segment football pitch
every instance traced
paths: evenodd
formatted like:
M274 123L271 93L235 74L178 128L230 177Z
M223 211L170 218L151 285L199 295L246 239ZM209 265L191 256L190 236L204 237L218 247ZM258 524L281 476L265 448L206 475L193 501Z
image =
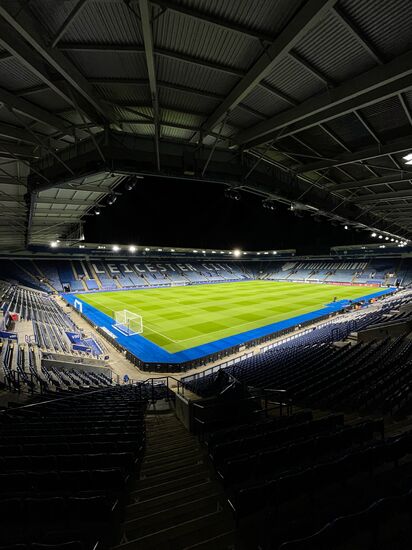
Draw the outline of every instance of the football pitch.
M171 287L154 289L130 290L78 295L80 299L113 318L115 311L126 309L143 317L143 337L169 352L174 353L211 342L317 310L332 302L335 296L339 300L357 298L377 292L376 288L267 281L259 280L245 282Z

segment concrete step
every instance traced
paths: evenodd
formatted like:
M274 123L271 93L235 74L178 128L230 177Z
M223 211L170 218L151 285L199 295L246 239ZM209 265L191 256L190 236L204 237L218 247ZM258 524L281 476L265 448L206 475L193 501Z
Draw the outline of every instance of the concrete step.
M166 464L171 467L176 462L178 462L184 458L194 457L198 457L202 458L204 453L199 449L194 449L188 448L176 453L171 453L153 457L146 457L144 461L144 468L150 468L159 465Z
M138 502L126 506L125 511L125 517L127 521L133 519L137 516L142 516L160 509L167 509L174 503L180 503L197 498L208 496L217 492L221 491L220 487L214 482L207 480L191 486L172 490L155 496L148 493L141 497Z
M165 456L169 455L173 455L173 452L177 452L186 450L199 449L201 448L198 442L193 443L189 442L184 445L178 445L178 444L174 447L168 447L162 450L152 451L148 449L145 455L145 460L157 457Z
M204 497L201 497L181 503L175 503L170 507L164 510L156 511L132 520L127 521L123 524L123 528L126 538L129 540L142 537L157 532L159 528L164 529L172 527L177 524L195 519L218 511L221 506L219 502L219 493Z
M192 545L186 547L182 550L233 550L235 547L235 537L236 535L234 530L231 530L208 539Z
M155 454L167 452L171 453L179 451L182 448L193 447L199 446L198 441L186 440L186 439L181 441L177 441L162 443L154 445L147 444L147 450L146 455L147 457L152 456Z
M210 480L210 473L206 470L183 477L175 478L164 482L147 484L143 487L137 486L136 490L131 492L130 497L130 503L137 502L139 498L147 496L147 492L154 497L169 493L173 491L193 486Z
M175 446L176 443L182 444L192 442L190 443L196 444L197 440L192 436L186 433L187 434L177 434L173 436L166 435L162 436L161 435L154 437L147 436L146 438L148 450L153 451L151 450L155 449L159 447Z
M209 470L205 464L201 463L190 466L181 467L166 471L159 474L146 477L142 476L140 480L137 481L135 487L139 489L160 484L169 481L182 479L193 474L199 473L201 472L205 473L209 473Z
M180 523L164 529L160 527L158 531L142 537L122 543L114 548L114 550L180 550L188 546L203 542L209 538L214 538L226 532L229 519L227 511L220 510L215 512Z
M170 470L177 469L197 464L203 463L203 458L198 455L192 456L184 457L179 460L177 460L168 468L167 464L163 464L152 466L146 468L144 462L141 472L142 477L149 477L157 475Z

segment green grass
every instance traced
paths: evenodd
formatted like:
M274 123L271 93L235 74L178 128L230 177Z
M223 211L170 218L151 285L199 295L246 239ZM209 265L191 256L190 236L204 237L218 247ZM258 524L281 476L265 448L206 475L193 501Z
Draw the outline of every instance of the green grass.
M143 316L144 329L143 336L159 346L172 353L200 345L260 327L319 309L332 301L335 296L339 299L352 299L376 292L376 289L362 287L263 281L251 281L249 282L186 286L156 289L132 290L78 295L80 299L90 304L102 312L114 318L114 311L125 309Z

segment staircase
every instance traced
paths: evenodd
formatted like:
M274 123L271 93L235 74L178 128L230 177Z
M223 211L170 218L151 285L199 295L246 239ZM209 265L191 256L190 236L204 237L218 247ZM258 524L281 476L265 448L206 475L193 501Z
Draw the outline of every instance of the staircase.
M160 415L147 415L146 420L147 446L139 480L134 481L125 511L125 520L122 526L122 539L116 550L201 550L212 549L221 550L234 548L234 522L226 503L226 498L208 462L207 455L195 437L189 434L173 413Z

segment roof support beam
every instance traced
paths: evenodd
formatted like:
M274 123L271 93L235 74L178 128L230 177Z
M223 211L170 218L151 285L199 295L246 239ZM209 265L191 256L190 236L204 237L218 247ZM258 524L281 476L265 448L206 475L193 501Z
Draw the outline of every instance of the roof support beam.
M361 162L369 159L397 153L408 150L412 147L412 134L411 136L399 138L383 145L378 144L374 146L351 153L343 153L333 158L307 164L296 168L297 173L304 173L327 168L353 163Z
M172 0L151 0L152 3L157 5L164 9L176 12L186 16L200 20L220 27L232 32L239 33L261 41L272 41L272 37L271 37L253 29L240 25L233 21L230 21L221 17L217 17L185 6Z
M75 19L79 14L88 1L89 0L78 0L77 4L67 17L56 34L51 44L52 49L53 47L54 49L64 34L68 29Z
M334 12L339 18L341 22L351 34L364 49L378 64L382 63L381 57L376 50L365 37L361 34L360 30L356 28L354 24L350 19L347 14L344 13L341 7L335 5Z
M6 153L10 155L14 155L26 157L30 158L34 158L36 156L33 147L26 145L20 145L13 142L0 141L0 157L2 153Z
M356 203L371 203L389 200L389 199L408 198L412 197L412 187L411 189L391 192L387 192L367 195L363 196L356 196Z
M322 18L325 12L335 5L336 0L312 0L307 2L291 21L271 44L265 52L253 65L242 80L237 84L222 103L203 124L203 134L207 134L211 130L253 90L271 71L274 65L295 46L304 34Z
M87 111L88 116L93 120L100 117L103 122L114 118L109 106L102 104L99 98L97 98L92 87L78 70L68 59L63 53L47 45L44 36L44 31L40 32L36 29L36 23L30 16L25 9L19 11L18 16L14 17L7 9L0 4L0 15L14 31L13 35L7 37L7 41L13 49L16 45L20 47L17 43L17 35L22 38L56 71L63 76L65 80L76 92L82 96L88 106ZM25 61L22 55L21 59L37 73L39 67L35 67L32 61ZM42 79L46 80L46 71L42 71ZM69 96L69 103L73 104Z
M56 116L18 96L3 89L0 89L0 102L17 111L33 119L46 125L49 125L61 131L65 135L70 135L71 131L67 124L63 120Z
M373 178L340 184L337 184L329 188L330 191L342 191L361 188L378 186L385 184L391 184L395 183L408 181L412 179L412 172L393 176L386 176Z
M139 3L145 51L146 62L153 108L155 128L155 137L154 135L155 145L156 167L159 172L160 170L160 147L159 143L160 139L160 115L158 99L156 76L156 71L154 59L154 53L150 8L147 0L139 0Z
M273 116L249 129L244 130L237 137L238 143L247 143L249 147L265 143L277 137L279 130L283 129L282 137L288 136L324 122L334 119L358 109L375 103L409 89L412 87L412 50L383 65L377 66L356 77L349 80L334 88L307 100L295 107Z

